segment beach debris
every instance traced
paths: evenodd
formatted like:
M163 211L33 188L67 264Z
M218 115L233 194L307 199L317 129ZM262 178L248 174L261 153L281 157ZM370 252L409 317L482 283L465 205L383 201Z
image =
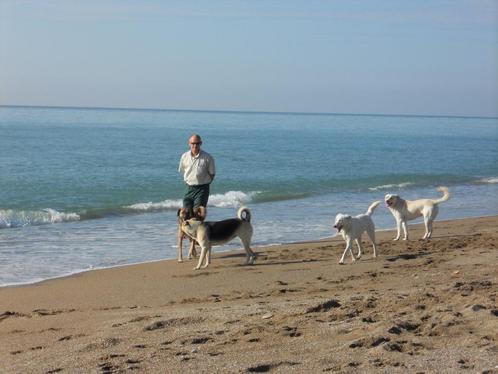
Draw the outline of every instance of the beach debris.
M471 309L475 312L485 309L487 309L486 307L480 304L477 304L473 305Z
M166 320L163 320L157 321L149 325L144 328L145 331L153 331L158 329L162 329L167 327L176 326L186 325L191 324L198 323L202 322L205 318L193 317L184 317L182 318L174 318Z
M395 352L393 351L401 352L403 351L403 347L400 343L396 342L388 342L382 346L386 351Z
M363 347L364 345L364 339L359 339L354 341L348 346L351 348L356 348Z
M164 328L166 325L165 321L157 321L146 327L145 326L144 330L149 331L151 331Z
M402 333L402 331L398 326L395 326L391 327L388 331L389 333L398 335Z
M301 336L301 334L298 330L297 332L297 327L293 326L283 326L281 331L281 335L286 336L293 337L297 337Z
M208 337L196 337L198 338L193 338L190 342L190 344L204 344L208 342L213 340L212 338Z
M299 362L283 361L282 362L278 362L266 364L261 364L247 368L246 371L249 372L258 372L256 373L268 372L278 367L283 365L286 366L293 366L301 364Z
M1 321L7 318L12 317L26 317L26 315L25 314L11 311L5 311L4 313L0 314L0 321Z
M338 301L334 299L330 299L330 300L323 302L316 306L308 308L306 311L306 313L326 312L333 308L337 308L341 306L341 305Z
M381 336L374 339L371 344L371 347L375 347L383 343L391 341L390 340L390 338L388 337Z
M398 327L407 331L413 331L417 329L420 325L420 323L408 321L404 321L397 323L397 327Z
M365 306L368 308L373 308L377 307L376 299L377 301L377 299L373 297L369 297Z
M269 313L264 314L261 318L264 319L269 319L273 317L274 316L273 314L269 312Z

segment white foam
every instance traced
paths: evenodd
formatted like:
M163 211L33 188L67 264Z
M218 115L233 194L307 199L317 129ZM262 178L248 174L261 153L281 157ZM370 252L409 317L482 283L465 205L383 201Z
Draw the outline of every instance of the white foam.
M211 195L209 199L208 206L221 207L237 207L243 204L247 203L251 201L256 192L251 192L247 194L243 192L239 191L230 191L223 194L219 194Z
M226 207L237 207L252 200L252 197L258 192L245 193L241 191L230 191L223 194L214 194L209 197L208 208L209 206L225 208ZM154 203L155 202L139 203L124 207L126 208L144 212L167 210L181 208L183 203L182 200L165 200L165 201Z
M486 178L478 180L478 182L482 183L493 184L497 184L498 182L498 177L493 177L491 178Z
M0 210L0 228L6 228L19 227L33 225L41 225L55 223L75 221L80 220L80 216L75 213L62 213L52 209L48 208L41 211L19 211L8 209L10 210Z
M411 182L404 182L406 183L394 184L390 184L382 185L374 187L369 188L370 191L374 191L381 190L396 188L403 188L415 184Z
M172 209L177 209L182 207L182 200L163 200L165 201L154 203L155 202L139 203L124 207L126 208L144 212L155 211L165 210Z

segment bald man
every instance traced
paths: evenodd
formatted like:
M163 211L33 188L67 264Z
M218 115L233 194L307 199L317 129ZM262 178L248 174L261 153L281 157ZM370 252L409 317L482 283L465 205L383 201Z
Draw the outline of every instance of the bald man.
M184 181L187 185L187 190L183 199L183 207L190 209L196 208L201 206L206 207L209 199L209 187L215 176L215 163L213 157L205 151L201 150L202 140L198 134L193 134L188 141L190 150L184 153L181 157L178 170L183 176Z

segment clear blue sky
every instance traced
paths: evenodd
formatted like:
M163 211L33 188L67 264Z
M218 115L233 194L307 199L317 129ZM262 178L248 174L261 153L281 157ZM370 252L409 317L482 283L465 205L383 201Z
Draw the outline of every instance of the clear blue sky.
M312 112L498 116L498 0L437 0L429 1L395 0L368 1L342 0L223 1L213 0L200 1L0 0L0 105L82 106L186 109Z

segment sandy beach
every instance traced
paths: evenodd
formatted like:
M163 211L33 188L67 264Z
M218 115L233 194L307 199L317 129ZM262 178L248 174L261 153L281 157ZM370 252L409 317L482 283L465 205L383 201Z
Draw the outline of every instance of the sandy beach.
M0 288L0 373L108 373L129 371L167 373L325 372L452 373L457 372L498 373L498 217L477 218L436 222L434 236L430 241L417 240L422 234L422 225L411 225L411 241L392 242L393 231L378 232L379 256L373 260L371 248L366 242L364 256L354 264L338 265L345 243L339 238L315 242L257 248L259 256L254 266L243 266L244 251L217 253L208 269L193 272L194 260L180 264L172 260L93 271L27 286Z

